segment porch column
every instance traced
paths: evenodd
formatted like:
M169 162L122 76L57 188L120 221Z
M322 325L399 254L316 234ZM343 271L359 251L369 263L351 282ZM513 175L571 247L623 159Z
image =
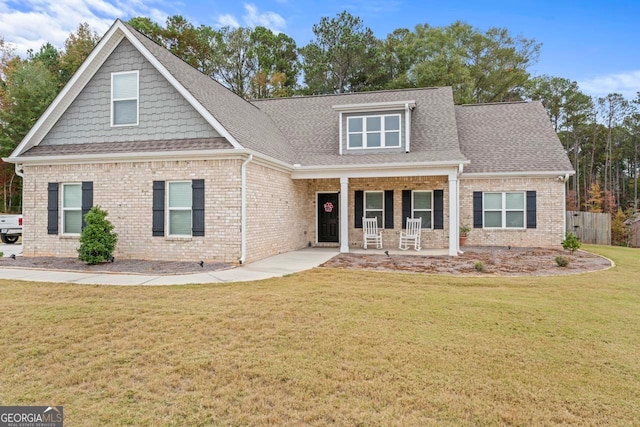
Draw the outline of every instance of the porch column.
M348 187L349 178L341 177L340 180L340 209L339 213L340 229L340 253L349 253L349 243L348 226L349 222Z
M457 256L459 249L459 184L457 170L448 174L449 192L449 256Z

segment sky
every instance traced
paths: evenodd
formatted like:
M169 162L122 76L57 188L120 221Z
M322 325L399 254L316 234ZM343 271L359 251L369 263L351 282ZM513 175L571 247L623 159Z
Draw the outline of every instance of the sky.
M18 53L23 54L30 48L36 50L47 41L61 48L69 34L75 31L81 22L87 22L99 35L103 35L116 18L127 20L135 16L145 16L163 24L168 16L181 15L195 25L251 27L261 25L293 37L301 47L313 39L312 26L324 16L333 17L345 10L362 19L379 39L398 28L414 28L418 23L444 27L459 19L483 31L493 27L507 28L509 32L542 43L539 61L529 69L533 75L547 74L577 81L582 91L592 96L602 96L616 91L633 100L640 89L640 0L568 0L488 1L466 0L340 0L309 1L291 0L240 1L194 0L0 0L0 37L15 46Z

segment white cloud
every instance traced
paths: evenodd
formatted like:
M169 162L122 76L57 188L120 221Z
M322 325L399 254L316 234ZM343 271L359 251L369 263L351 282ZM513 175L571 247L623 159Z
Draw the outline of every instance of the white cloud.
M246 3L243 5L245 12L241 19L245 26L249 27L262 26L268 28L277 33L284 31L286 27L286 21L280 14L270 11L260 12L256 5L251 3ZM240 20L236 17L230 14L225 14L223 15L219 15L216 20L216 25L220 27L228 26L237 28L240 27Z
M233 15L229 14L219 15L216 21L216 25L220 27L229 27L236 28L240 27L240 25L236 18Z
M49 42L59 48L63 47L64 42L71 32L75 32L80 24L85 22L100 35L104 34L116 18L127 19L133 16L149 16L153 19L161 22L169 15L153 5L154 0L21 0L21 11L10 8L7 0L0 0L0 21L2 25L1 36L8 42L15 45L18 54L24 55L28 49L37 50L42 44Z
M246 24L251 27L262 26L277 31L281 31L285 29L286 25L286 21L279 14L270 11L259 13L257 7L253 4L245 4L244 7L246 13L243 18Z
M640 70L632 71L601 76L578 82L580 89L588 94L593 96L602 97L612 93L620 93L628 99L634 99L640 90Z

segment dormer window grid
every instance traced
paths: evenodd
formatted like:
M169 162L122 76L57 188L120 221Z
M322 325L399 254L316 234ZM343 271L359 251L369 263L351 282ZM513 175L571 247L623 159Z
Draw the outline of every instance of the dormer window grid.
M402 136L401 133L401 114L389 114L358 116L352 116L347 118L347 149L369 149L392 148L397 148L401 147Z

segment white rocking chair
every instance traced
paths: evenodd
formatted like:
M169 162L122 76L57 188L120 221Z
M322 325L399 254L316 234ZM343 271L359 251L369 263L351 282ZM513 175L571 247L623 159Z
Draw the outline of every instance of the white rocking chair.
M363 218L363 245L364 249L367 249L369 243L374 243L377 249L382 249L382 231L378 230L377 218Z
M415 250L418 251L421 249L421 228L422 218L417 218L413 219L411 218L407 218L406 226L406 230L400 232L399 249L404 250L409 249L410 242L412 242Z

